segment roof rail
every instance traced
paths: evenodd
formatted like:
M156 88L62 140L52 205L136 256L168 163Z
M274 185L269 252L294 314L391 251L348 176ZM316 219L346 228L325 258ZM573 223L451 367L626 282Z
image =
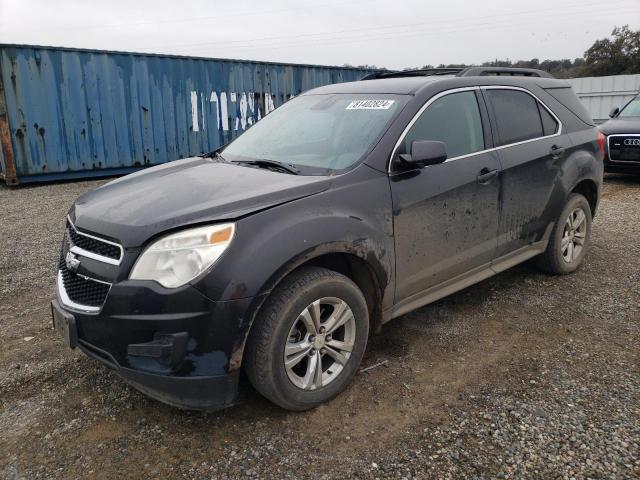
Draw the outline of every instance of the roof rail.
M519 76L549 78L556 78L549 73L538 69L507 67L485 67L474 66L462 68L456 67L446 68L448 67L419 69L400 71L384 71L372 73L365 76L360 80L367 80L389 78L414 77L425 76L454 75L459 77L478 76Z
M457 75L465 69L463 68L430 68L410 70L400 71L384 71L372 73L365 76L360 80L368 80L386 78L413 77L416 76L426 76L449 75Z
M537 69L511 67L469 67L462 70L458 75L463 77L472 76L522 76L548 78L555 78L550 73Z

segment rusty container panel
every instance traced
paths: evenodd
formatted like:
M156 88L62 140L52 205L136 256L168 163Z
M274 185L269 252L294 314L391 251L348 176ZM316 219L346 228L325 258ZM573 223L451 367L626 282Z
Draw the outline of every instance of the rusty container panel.
M326 84L357 80L371 71L362 69L142 54L0 44L0 175L10 184L123 174L145 166L154 165L211 151L225 144L289 98L309 89Z

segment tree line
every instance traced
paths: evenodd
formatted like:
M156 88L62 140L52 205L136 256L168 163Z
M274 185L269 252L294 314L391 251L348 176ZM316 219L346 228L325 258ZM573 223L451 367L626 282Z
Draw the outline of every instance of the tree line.
M508 59L504 60L496 59L492 61L483 62L481 66L532 68L543 70L549 72L557 78L569 78L591 76L601 76L625 74L640 74L640 30L636 31L631 30L628 25L613 28L611 38L597 39L581 58L553 60L547 59L541 61L537 58L513 61ZM435 68L451 68L472 66L464 64L439 64ZM373 65L360 65L359 68L381 69ZM435 65L425 65L417 68L429 69ZM413 70L417 67L411 67L404 70Z

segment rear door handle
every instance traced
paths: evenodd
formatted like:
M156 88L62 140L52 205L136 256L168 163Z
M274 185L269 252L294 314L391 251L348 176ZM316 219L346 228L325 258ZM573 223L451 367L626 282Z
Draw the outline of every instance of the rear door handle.
M555 159L559 158L564 155L566 151L566 147L564 147L557 145L553 145L550 152L552 157Z
M483 184L485 184L492 180L492 179L498 175L498 170L496 169L490 170L487 168L483 168L477 178L478 183Z

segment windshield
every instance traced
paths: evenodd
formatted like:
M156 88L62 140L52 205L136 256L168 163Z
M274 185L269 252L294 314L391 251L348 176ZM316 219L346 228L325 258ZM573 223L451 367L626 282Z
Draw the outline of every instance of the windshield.
M636 97L624 107L624 109L619 113L618 117L640 117L640 97Z
M358 162L376 142L394 115L407 102L404 96L376 94L366 95L342 94L325 95L307 95L294 98L271 113L248 130L223 150L222 155L228 161L245 161L268 160L293 165L303 174L326 174L333 171L346 169Z

